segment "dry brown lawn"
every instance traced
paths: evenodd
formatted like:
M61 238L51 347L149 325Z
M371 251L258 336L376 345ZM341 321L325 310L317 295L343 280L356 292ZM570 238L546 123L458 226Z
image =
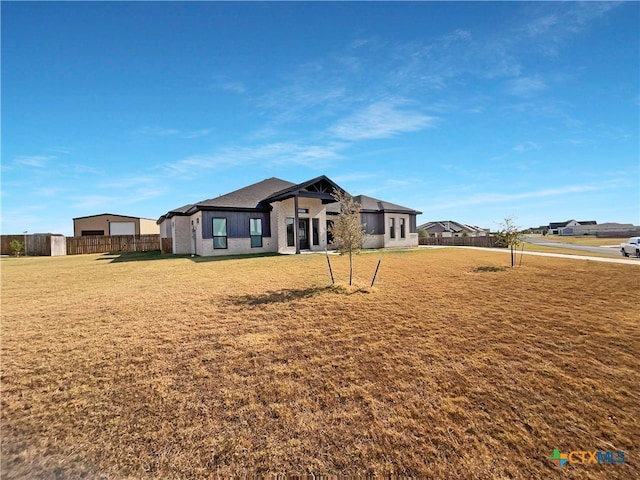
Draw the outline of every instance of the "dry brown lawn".
M639 266L528 256L520 268L497 271L481 267L506 265L509 257L500 252L453 249L425 250L384 254L377 285L372 289L330 288L324 255L281 256L210 261L143 255L2 259L2 272L2 478L54 478L165 479L268 475L371 475L453 479L636 478L640 475L640 403ZM626 464L567 464L560 470L548 460L555 447L562 451L624 450ZM379 255L364 254L356 258L355 267L360 285L369 282ZM347 258L333 256L335 273L343 283L347 274Z

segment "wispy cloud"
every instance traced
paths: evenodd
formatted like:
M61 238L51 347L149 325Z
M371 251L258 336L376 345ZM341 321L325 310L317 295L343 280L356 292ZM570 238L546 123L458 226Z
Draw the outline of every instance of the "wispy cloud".
M513 32L514 37L524 42L534 41L534 48L545 55L556 56L560 50L571 38L587 29L591 23L604 15L624 2L588 2L553 2L533 3L531 8L534 12L533 17Z
M538 150L540 149L540 145L535 142L529 141L516 145L513 149L515 151L521 153L533 150Z
M172 136L180 134L180 130L173 128L167 128L145 126L138 129L133 133L141 135L160 136Z
M200 130L195 130L184 132L180 134L181 138L188 139L198 138L209 135L210 134L212 130L210 129L198 129Z
M79 210L96 210L107 211L120 204L122 197L118 196L98 195L81 195L79 196L73 196L70 198L72 207Z
M234 81L228 81L224 82L217 82L214 86L219 89L237 94L244 94L246 91L246 87L242 82Z
M350 116L340 121L329 130L331 134L338 138L350 141L389 138L400 134L434 127L438 119L424 114L414 109L403 108L404 101L399 100L383 100L370 105Z
M44 168L48 162L56 158L55 156L49 155L22 155L14 157L14 163L20 165L28 166L38 168Z
M368 173L363 173L344 173L330 176L334 181L338 183L342 182L346 183L347 182L356 182L366 180L371 180L380 176L378 174Z
M520 200L541 198L548 197L557 197L571 194L580 193L597 190L602 188L601 186L589 185L569 185L562 188L538 190L518 193L483 193L474 195L451 202L441 203L435 203L425 208L429 210L437 210L455 207L501 203L508 204Z
M172 137L187 139L199 138L207 135L211 133L211 129L185 130L174 128L168 128L153 126L144 126L134 131L134 134L149 136Z
M247 167L258 164L263 165L290 165L294 164L306 166L315 169L321 169L325 168L334 161L342 158L340 151L345 148L346 144L340 142L314 143L294 142L279 142L243 147L229 147L213 153L193 155L177 161L163 164L160 168L166 176L176 175L190 177L201 175L203 169L206 170L237 167Z
M525 24L522 28L530 37L536 37L543 34L547 33L553 26L557 25L558 21L558 17L555 13L538 17Z
M547 89L547 84L538 77L519 77L509 81L507 89L510 94L517 96L530 97L538 93Z

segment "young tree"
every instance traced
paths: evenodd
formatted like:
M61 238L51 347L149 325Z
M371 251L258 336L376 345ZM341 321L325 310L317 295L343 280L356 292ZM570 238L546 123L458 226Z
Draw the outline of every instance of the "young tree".
M334 189L332 195L340 205L340 212L334 222L331 232L338 249L341 254L349 254L349 285L352 285L353 269L352 257L354 253L359 254L366 236L365 230L360 220L360 216L361 204L357 202L347 193Z
M500 224L501 229L499 233L501 237L506 245L510 249L511 257L511 267L513 268L515 264L515 250L520 244L520 235L519 228L515 224L515 217L511 216L507 216Z
M24 245L19 241L15 239L10 242L10 246L13 252L16 257L20 255L23 251L23 249Z

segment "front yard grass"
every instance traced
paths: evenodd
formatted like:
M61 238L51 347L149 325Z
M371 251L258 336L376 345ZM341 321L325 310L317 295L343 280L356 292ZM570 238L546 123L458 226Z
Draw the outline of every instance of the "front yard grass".
M509 261L503 252L457 249L422 249L404 253L384 253L375 288L347 289L348 258L330 256L339 285L331 288L324 255L277 256L202 262L164 256L137 262L97 255L67 257L2 259L2 362L1 395L2 478L200 478L286 474L399 475L434 478L637 478L640 410L639 271L637 266L529 256L520 268L499 269ZM561 471L548 460L555 447L565 454L572 450L624 450L627 461L619 465L567 464ZM356 284L366 288L378 261L378 254L355 257Z

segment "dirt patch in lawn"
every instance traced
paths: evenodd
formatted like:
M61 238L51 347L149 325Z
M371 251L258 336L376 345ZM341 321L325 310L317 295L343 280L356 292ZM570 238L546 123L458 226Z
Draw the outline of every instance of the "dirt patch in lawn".
M493 271L482 267L508 265L503 252L427 249L403 254L384 254L375 287L368 289L379 256L363 254L355 260L356 288L346 288L348 261L345 257L331 256L339 287L331 287L324 255L299 255L203 262L159 256L143 262L113 261L97 255L48 258L2 259L2 478L206 478L211 476L284 474L403 475L437 478L549 478L564 472L574 478L633 478L638 476L640 353L638 319L639 279L637 266L527 256L520 268ZM568 464L561 471L549 461L555 447L562 451L625 451L624 465Z

